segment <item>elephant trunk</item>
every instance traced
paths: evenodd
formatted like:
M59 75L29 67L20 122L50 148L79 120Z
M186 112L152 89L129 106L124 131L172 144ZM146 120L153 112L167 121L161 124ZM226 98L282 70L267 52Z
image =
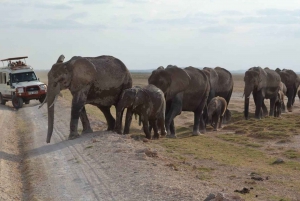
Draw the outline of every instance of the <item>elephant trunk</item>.
M49 143L50 143L51 137L53 132L54 118L54 104L57 97L60 91L60 85L58 84L57 83L55 87L53 87L53 83L49 84L50 87L48 87L47 96L47 101L48 119L48 130L46 142Z
M122 134L122 122L124 107L123 107L119 105L117 106L116 115L116 121L114 130L119 134Z
M250 85L247 86L246 84L244 91L245 100L244 103L244 116L246 120L249 118L249 101L252 90L253 92L253 87L252 85L248 86Z

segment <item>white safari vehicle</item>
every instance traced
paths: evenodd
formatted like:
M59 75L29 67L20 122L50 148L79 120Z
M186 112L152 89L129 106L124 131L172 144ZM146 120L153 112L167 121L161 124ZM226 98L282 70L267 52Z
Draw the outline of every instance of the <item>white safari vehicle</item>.
M35 73L32 67L26 64L25 58L29 58L26 56L24 57L19 57L4 59L2 59L3 66L0 70L0 102L3 106L8 101L12 101L13 106L18 109L22 107L24 103L29 105L30 100L34 99L38 100L42 103L46 96L47 91L47 87L44 83L40 82ZM5 67L4 62L8 62Z

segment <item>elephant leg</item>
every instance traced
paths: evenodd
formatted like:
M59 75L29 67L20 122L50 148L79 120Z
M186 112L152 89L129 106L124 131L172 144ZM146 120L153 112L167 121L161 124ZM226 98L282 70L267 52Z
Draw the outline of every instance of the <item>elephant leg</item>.
M263 98L261 94L262 93L253 93L253 96L256 107L255 112L255 118L260 119L261 119L261 110L262 108Z
M216 131L218 130L219 119L219 115L218 114L214 114L212 118L214 123L214 126L213 130Z
M288 96L287 109L289 112L292 112L293 101L294 89L290 89L289 91L288 89L287 96Z
M92 133L93 131L90 125L89 119L88 118L86 112L85 106L84 105L81 111L80 118L82 123L83 129L82 134L88 133Z
M205 128L207 124L211 124L211 122L209 122L208 114L207 110L207 106L205 106L203 110L203 115L202 115L205 126Z
M110 110L110 106L98 106L98 107L103 113L106 119L108 126L107 132L108 131L113 130L115 126L115 120L113 116L111 114Z
M155 120L149 120L150 126L153 128L154 134L153 138L155 139L159 139L159 135L157 125L157 121ZM151 137L151 132L149 127L149 132Z
M231 114L230 110L226 109L226 110L224 114L223 121L222 123L227 124L231 119Z
M218 127L219 129L224 128L222 126L223 120L223 116L220 116L220 119Z
M206 133L206 126L203 118L203 114L200 114L200 118L199 127L201 133L204 134Z
M194 119L193 134L191 135L196 136L200 135L200 133L199 129L200 125L199 126L200 122L200 113L198 111L198 110L194 112Z
M285 112L286 112L285 104L284 101L281 103L281 106L282 110L280 111Z
M262 105L263 117L265 117L269 115L267 108L264 102L264 100L263 98ZM274 111L274 108L273 109Z
M269 116L274 116L274 111L276 99L277 97L273 98L271 98L270 101L270 109Z
M151 133L149 131L149 126L148 117L146 116L145 115L142 119L144 133L145 133L147 139L151 139Z
M171 124L175 117L181 113L182 109L182 103L183 93L176 95L174 99L172 101L171 105L167 114L166 113L165 123L168 135L170 136L168 137L176 137L175 133L175 129L173 129L173 133L171 129ZM174 121L173 124L174 126Z
M125 125L124 130L124 134L129 134L130 130L130 126L132 121L132 114L133 116L132 108L127 108L126 114ZM139 120L140 122L140 118L139 116Z
M158 127L161 131L161 136L165 136L167 133L165 127L165 121L164 116L160 118L157 120L157 123Z
M226 111L223 118L223 122L221 123L226 124L231 120L231 114L230 109L229 111L226 107ZM227 107L228 107L232 94L233 89L230 90L230 91L225 98L225 99L227 103Z
M79 117L81 116L81 112L83 108L85 103L83 99L84 98L79 99L80 95L74 95L72 100L71 115L70 130L69 139L74 139L78 137L79 137L78 130L78 125Z
M195 121L194 122L194 127L195 129L195 124L197 125L199 129L198 131L200 131L199 134L204 133L206 133L206 125L204 119L204 115L206 115L208 120L207 108L206 104L207 102L206 98L202 98L202 99L198 107L197 112L199 116L199 117L198 121ZM205 107L206 109L206 114L205 113ZM193 119L195 120L195 118Z

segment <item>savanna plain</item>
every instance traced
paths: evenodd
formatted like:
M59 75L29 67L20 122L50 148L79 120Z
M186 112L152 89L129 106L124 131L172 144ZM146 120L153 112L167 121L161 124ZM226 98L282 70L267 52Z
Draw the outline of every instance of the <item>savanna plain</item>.
M294 105L293 112L283 113L280 118L268 117L261 120L254 119L254 104L252 96L250 100L250 120L245 120L243 116L244 100L242 96L244 87L243 74L234 74L234 90L228 108L232 113L231 121L218 131L213 131L211 126L207 126L207 132L199 136L192 136L193 112L183 112L175 118L177 139L162 138L148 141L144 140L145 136L137 121L133 118L130 134L125 136L105 131L106 127L104 115L96 108L87 104L86 108L94 133L86 134L75 140L67 140L69 132L70 109L72 96L68 91L62 91L55 109L55 123L53 140L50 144L46 144L47 123L47 111L45 107L38 109L39 103L34 101L17 111L13 109L11 103L0 107L1 140L0 155L1 163L0 200L203 200L211 193L223 192L228 194L237 195L246 200L274 200L289 201L300 200L300 102L297 98ZM133 73L133 86L142 86L147 85L147 80L150 74ZM47 83L47 71L39 71L38 76L43 82ZM243 188L248 188L248 193L239 193ZM112 114L115 115L115 109L111 108ZM270 104L268 99L266 105Z

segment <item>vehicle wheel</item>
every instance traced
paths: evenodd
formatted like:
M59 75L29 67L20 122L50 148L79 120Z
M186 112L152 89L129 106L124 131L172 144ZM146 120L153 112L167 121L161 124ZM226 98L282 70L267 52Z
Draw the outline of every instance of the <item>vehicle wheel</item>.
M39 99L39 102L42 103L44 102L46 95L42 95Z
M26 104L29 104L30 102L30 100L28 100L23 102Z
M5 105L7 101L5 99L4 101L1 93L0 94L0 103L3 105Z
M17 109L22 108L23 104L23 99L19 97L15 96L12 98L12 103L15 108Z

